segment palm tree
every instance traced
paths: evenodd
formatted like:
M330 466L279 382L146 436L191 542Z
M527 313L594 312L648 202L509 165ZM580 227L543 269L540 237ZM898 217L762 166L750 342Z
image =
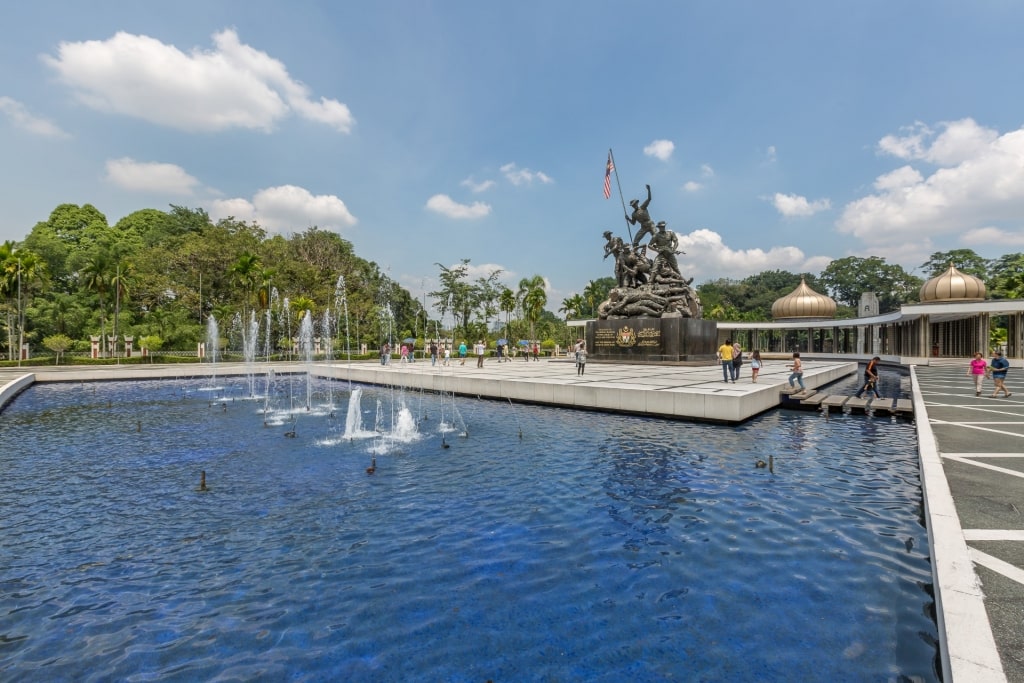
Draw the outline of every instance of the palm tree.
M20 269L15 253L17 250L14 241L5 241L0 247L0 294L3 298L5 303L6 323L8 334L8 359L13 361L15 324L13 318L16 308L12 304L12 300L16 296L18 276Z
M84 287L96 293L99 303L101 326L101 348L104 342L106 317L106 297L110 290L112 280L116 278L112 275L113 263L108 252L102 249L97 249L88 257L84 266L80 272Z
M531 340L535 340L535 326L547 302L546 285L543 277L538 274L532 277L520 280L517 295L525 317L530 324L530 332Z
M509 331L511 315L514 311L516 307L516 297L514 292L506 286L502 286L499 296L499 309L505 313L505 336L509 337L510 333Z
M565 313L567 323L570 318L575 318L579 317L586 306L586 302L580 294L574 294L573 296L563 299L559 312Z
M253 302L253 295L264 279L264 271L260 269L261 263L259 256L248 252L243 252L229 268L228 273L231 280L241 286L244 292L242 319L248 319L248 311Z

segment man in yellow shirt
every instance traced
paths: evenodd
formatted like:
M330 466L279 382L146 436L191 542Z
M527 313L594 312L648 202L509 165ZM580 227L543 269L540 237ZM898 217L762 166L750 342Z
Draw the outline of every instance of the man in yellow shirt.
M733 347L731 339L727 339L722 346L719 347L717 355L722 367L724 380L727 384L730 380L733 356ZM736 380L732 380L734 384Z

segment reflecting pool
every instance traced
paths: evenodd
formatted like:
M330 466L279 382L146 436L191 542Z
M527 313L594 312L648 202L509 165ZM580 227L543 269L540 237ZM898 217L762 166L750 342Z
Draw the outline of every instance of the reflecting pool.
M314 382L312 408L292 400L292 379L267 382L267 397L250 399L244 377L218 388L195 380L36 385L19 396L0 416L0 680L221 680L476 681L572 680L843 681L935 680L936 638L913 426L907 421L774 410L738 428L547 408L389 389ZM202 470L210 490L197 491Z

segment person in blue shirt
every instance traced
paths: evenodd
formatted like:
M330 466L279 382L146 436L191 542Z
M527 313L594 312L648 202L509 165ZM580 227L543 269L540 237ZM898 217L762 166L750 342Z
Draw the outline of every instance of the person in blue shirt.
M1005 358L1000 350L994 351L994 357L990 365L991 373L995 386L992 398L996 397L1001 390L1006 398L1013 396L1007 389L1005 385L1005 380L1009 366L1009 361Z

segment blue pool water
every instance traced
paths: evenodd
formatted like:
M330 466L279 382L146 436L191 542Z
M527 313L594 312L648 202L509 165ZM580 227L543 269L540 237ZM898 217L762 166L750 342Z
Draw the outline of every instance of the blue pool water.
M936 680L930 577L912 424L884 419L773 411L736 428L362 388L363 438L343 440L348 386L333 384L334 418L318 406L292 418L265 417L261 400L220 400L197 381L36 385L21 395L0 416L0 680L663 681L845 681ZM414 432L387 436L404 406L415 419ZM316 383L315 404L327 401L327 384ZM773 455L774 473L754 464ZM205 469L210 491L195 490Z

